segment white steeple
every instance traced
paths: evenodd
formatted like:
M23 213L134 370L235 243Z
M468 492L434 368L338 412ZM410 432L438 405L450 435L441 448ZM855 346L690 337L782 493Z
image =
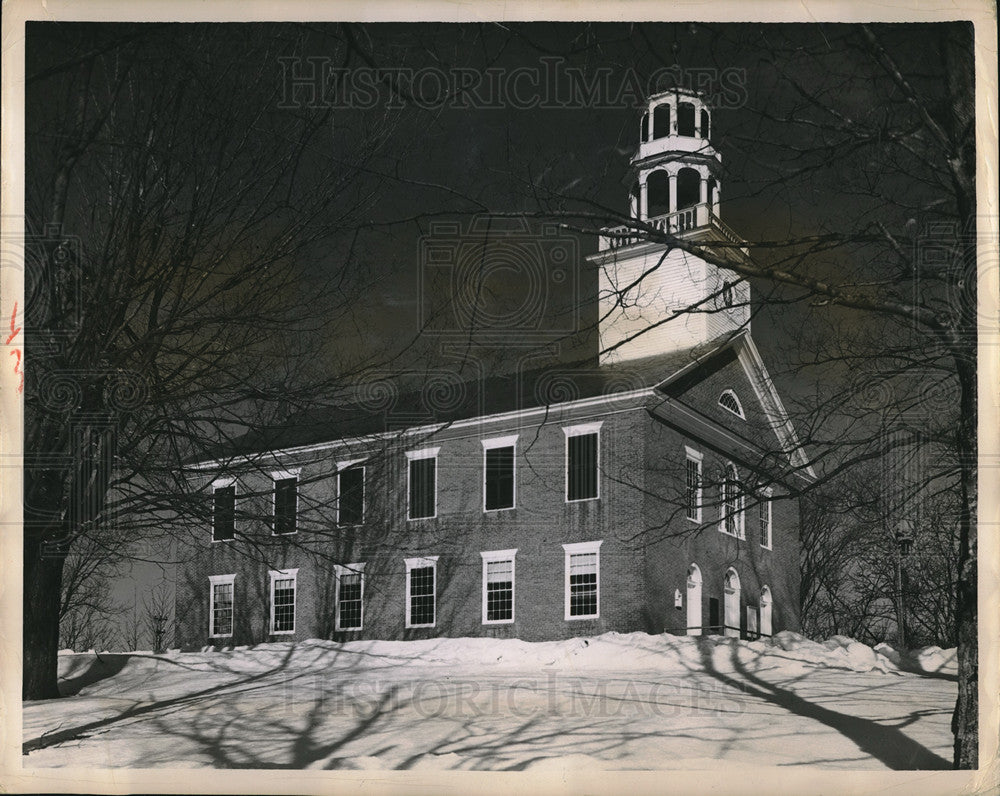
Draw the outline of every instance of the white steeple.
M621 362L686 348L715 339L726 332L749 326L749 286L733 272L710 264L700 258L676 249L667 253L667 245L648 241L646 235L628 225L604 230L598 252L587 259L600 269L600 363ZM681 88L650 96L639 126L639 146L629 165L629 216L644 225L699 244L719 243L718 253L734 257L746 256L745 242L723 224L720 215L721 157L711 145L711 110L700 95Z

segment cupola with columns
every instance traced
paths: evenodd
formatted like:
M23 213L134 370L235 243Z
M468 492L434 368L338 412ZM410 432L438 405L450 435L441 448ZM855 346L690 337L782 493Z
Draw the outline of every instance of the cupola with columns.
M649 238L642 225L707 248L715 242L719 254L726 258L747 256L746 243L721 221L721 157L711 144L712 111L702 96L682 88L650 96L639 124L639 143L628 169L629 216L638 223L603 230L598 252L587 259L600 270L600 363L621 362L695 346L749 325L749 286L732 271L714 266L701 258Z

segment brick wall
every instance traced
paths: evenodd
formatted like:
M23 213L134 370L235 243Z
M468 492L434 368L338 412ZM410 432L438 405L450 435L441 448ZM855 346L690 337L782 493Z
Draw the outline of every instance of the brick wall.
M250 644L268 640L319 638L422 638L440 636L490 636L542 640L614 631L685 632L685 608L674 608L674 589L686 600L687 565L696 561L704 574L703 615L707 624L709 596L722 596L722 579L728 565L736 568L742 581L742 604L756 604L761 584L767 583L773 592L773 629L798 628L798 507L788 501L774 500L774 550L763 550L757 542L756 510L748 511L745 542L720 533L715 525L700 531L683 516L684 436L650 417L643 403L634 402L551 415L543 422L512 421L441 431L432 438L411 437L370 453L366 474L366 523L353 529L335 526L335 462L359 458L359 450L329 450L282 464L283 468L301 467L300 529L292 538L272 537L268 523L271 483L266 474L242 476L238 539L211 544L209 527L190 543L177 594L178 639L186 649L209 644ZM565 437L563 426L600 420L600 499L575 503L565 502ZM595 619L564 619L565 544L600 540L600 617ZM482 561L480 551L516 549L515 622L502 625L482 624ZM483 439L516 434L516 509L493 512L483 511ZM437 620L433 628L406 628L406 557L437 556ZM406 450L438 446L436 518L406 519ZM365 562L364 629L338 632L334 625L336 580L333 565ZM295 633L277 636L269 635L269 570L298 568ZM235 627L232 639L208 639L208 576L235 573ZM722 461L705 450L706 469ZM705 508L706 520L718 509Z
M687 625L687 577L689 565L696 563L702 574L702 625L709 625L709 598L718 598L721 615L724 604L724 577L731 566L740 577L740 627L746 631L746 606L759 606L761 586L767 585L772 593L772 631L800 629L799 574L799 517L797 500L788 498L787 492L775 484L772 488L772 549L761 547L758 507L749 496L745 500L743 540L720 531L720 493L711 473L718 473L732 459L691 440L672 428L650 419L647 431L647 488L645 515L649 520L645 561L648 627L649 632L685 633ZM689 446L703 455L704 488L700 523L686 517L683 487L687 456L685 446ZM741 477L747 477L750 471L737 462ZM680 608L675 606L676 590L681 594Z

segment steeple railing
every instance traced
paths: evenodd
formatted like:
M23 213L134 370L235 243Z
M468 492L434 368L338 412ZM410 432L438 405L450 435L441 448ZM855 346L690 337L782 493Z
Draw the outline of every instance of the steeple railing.
M701 203L675 212L648 218L645 223L657 231L670 235L687 236L688 233L710 229L719 233L724 240L739 247L745 254L749 252L745 242L713 212L712 205L708 203ZM647 234L630 226L621 226L603 229L599 241L599 251L614 250L624 248L647 241Z

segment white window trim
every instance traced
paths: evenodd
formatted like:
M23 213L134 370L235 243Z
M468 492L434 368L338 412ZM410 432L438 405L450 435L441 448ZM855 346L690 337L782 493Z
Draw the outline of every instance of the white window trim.
M745 416L742 404L735 392L731 389L727 389L723 391L718 400L718 405L728 412L745 420ZM722 403L723 397L728 396L732 398L738 410L737 412Z
M356 632L364 629L365 600L365 562L344 565L335 564L335 571L336 581L334 613L335 621L335 629L339 632ZM360 597L361 608L360 623L358 627L342 628L340 624L340 580L343 575L359 574L361 590Z
M284 570L273 570L269 571L270 583L270 587L269 591L270 595L269 626L269 635L291 635L295 633L297 628L297 613L298 597L297 578L298 568ZM294 585L293 622L293 630L274 631L275 609L274 596L276 580L292 578Z
M435 627L438 616L437 569L438 555L404 559L406 568L405 606L405 628L428 628ZM411 599L411 570L428 566L432 567L433 571L434 623L414 624L410 623Z
M761 544L762 549L773 550L773 505L772 500L773 492L771 488L766 488L761 493L759 499L763 505L767 505L767 544ZM759 506L758 513L758 522L761 514Z
M235 541L235 513L236 499L238 496L238 490L237 479L234 477L225 477L213 480L211 484L213 504L212 505L212 516L210 532L210 541L212 544L221 543L230 543ZM228 539L215 539L215 492L219 489L225 488L231 486L234 488L234 533L232 538Z
M360 468L362 475L362 505L361 522L355 525L347 526L341 526L340 519L341 475L345 470L353 468L367 460L365 459L354 459L337 463L336 505L335 518L335 525L343 527L357 527L364 524L367 513L367 485L366 481L367 473L364 464ZM407 497L409 492L407 484ZM407 465L407 471L409 471L409 465Z
M483 479L482 483L483 501L482 508L485 513L493 513L515 509L517 505L517 449L516 445L519 434L480 440L483 446ZM512 473L513 485L512 506L493 509L486 508L487 482L487 472L486 463L487 451L507 447L513 447Z
M300 491L300 480L301 468L296 468L291 470L278 470L270 472L270 476L272 480L272 487L271 496L272 504L271 508L272 526L271 536L292 536L298 533L298 522ZM295 530L289 533L277 533L275 529L276 523L276 490L278 480L296 479L295 521L294 519Z
M600 550L603 540L562 545L564 552L564 617L565 621L590 620L600 618L601 596L600 586L601 582ZM596 553L596 572L597 612L591 615L570 616L570 568L571 554Z
M698 467L698 483L695 501L696 506L695 517L690 517L687 513L687 506L685 505L685 515L690 522L702 523L703 485L703 461L704 457L703 453L685 445L685 471L684 475L685 503L687 502L687 461L693 461L697 463Z
M407 460L407 476L406 491L407 513L407 521L415 521L433 519L437 517L439 479L438 474L437 459L441 446L431 448L427 448L405 452ZM415 460L422 460L425 459L435 459L434 511L432 515L414 518L410 516L411 510L410 499L411 491L410 487L411 475L411 463Z
M604 420L562 427L565 436L563 469L564 475L564 485L563 494L565 503L580 503L592 500L599 500L601 496L601 430ZM568 495L569 491L569 438L579 436L593 434L597 434L596 459L596 493L594 497L570 500Z
M235 630L235 574L217 575L209 576L210 587L209 590L209 638L231 638L234 633L220 634L215 632L215 615L214 611L215 607L215 586L228 584L233 586L233 600L231 622L231 627Z
M507 549L509 550L490 551L480 552L482 560L482 624L487 625L513 624L516 616L516 559L517 549ZM487 620L487 563L511 561L511 589L512 607L510 619L494 620Z
M727 462L724 467L723 481L720 485L720 513L719 532L736 539L745 540L745 497L740 486L741 482L738 468L731 462ZM735 533L730 533L726 528L727 507L726 494L726 484L728 480L730 468L735 474L736 501L735 524Z

